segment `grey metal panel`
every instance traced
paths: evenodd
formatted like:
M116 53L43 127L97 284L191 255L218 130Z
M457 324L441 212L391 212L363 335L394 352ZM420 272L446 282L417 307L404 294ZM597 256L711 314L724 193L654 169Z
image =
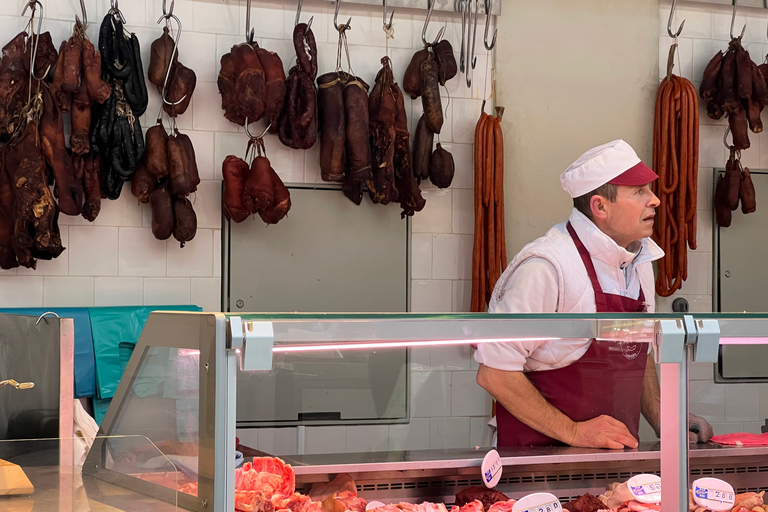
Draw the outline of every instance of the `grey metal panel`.
M752 181L755 185L757 208L756 212L745 215L738 209L732 212L732 225L727 228L719 228L714 220L715 230L715 257L713 275L716 285L712 289L720 312L768 312L768 274L765 270L765 256L768 252L768 237L763 236L768 217L768 170L751 170ZM768 356L768 345L733 345L721 346L720 360L716 366L715 382L768 382L768 371L762 363ZM741 322L722 322L722 336L739 337L761 336L768 333L768 327L763 326L764 322L746 320ZM724 171L717 169L715 177Z
M400 209L395 205L375 205L365 196L360 206L356 206L337 189L291 188L292 207L287 217L277 225L267 227L258 216L238 224L230 223L228 262L229 312L404 312L407 307L408 279L408 223L400 217ZM242 300L242 307L237 307L238 300Z
M747 215L742 214L740 208L732 212L733 218L731 226L727 228L718 228L719 242L716 250L719 257L718 281L720 312L768 312L768 274L766 264L766 254L768 254L768 237L764 235L768 220L768 170L755 170L750 172L756 189L757 211Z

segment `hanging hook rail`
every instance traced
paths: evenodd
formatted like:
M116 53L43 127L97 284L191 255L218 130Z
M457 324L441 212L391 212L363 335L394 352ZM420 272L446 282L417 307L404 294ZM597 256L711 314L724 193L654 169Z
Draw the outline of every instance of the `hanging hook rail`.
M485 0L484 7L485 5L486 19L484 37L484 46L486 50L491 51L495 47L498 30L499 29L495 29L494 33L493 38L490 44L488 42L488 37L491 15L492 10L493 0Z
M387 30L391 30L393 22L393 15L394 17L395 10L393 9L391 15L390 13L389 23L387 23L387 0L383 0L383 27Z
M164 19L168 24L172 18L178 25L178 30L174 42L174 46L166 73L161 94L162 100L165 105L174 106L179 104L185 100L187 96L186 94L179 100L175 102L169 102L166 97L169 78L173 62L178 53L178 46L182 32L182 24L180 20L173 12L175 0L171 1L170 9L166 12L166 0L163 0L163 15L158 19L157 24L160 24Z
M683 29L685 22L685 20L682 21L676 33L672 33L672 23L676 10L676 6L677 0L673 0L668 20L667 29L669 37L673 39L679 37Z
M335 28L338 32L349 30L351 29L350 22L351 24L351 17L349 17L346 23L340 26L337 24L339 11L341 0L336 0L335 14L334 15L333 24Z
M31 9L31 14L29 24L31 28L32 36L35 41L34 49L30 58L30 76L34 79L39 81L46 77L51 68L50 64L41 78L35 75L35 64L38 48L39 40L39 36L41 32L44 10L42 3L38 0L29 0L23 10L21 15L24 16L28 9ZM38 19L37 33L35 33L34 26L34 19L38 8L40 9L40 13ZM31 80L30 82L30 92L31 90Z
M735 38L733 30L734 28L736 14L737 6L737 0L733 0L733 6L732 17L730 27L730 35L731 39ZM742 29L741 33L738 37L739 39L743 38L746 28L746 22Z

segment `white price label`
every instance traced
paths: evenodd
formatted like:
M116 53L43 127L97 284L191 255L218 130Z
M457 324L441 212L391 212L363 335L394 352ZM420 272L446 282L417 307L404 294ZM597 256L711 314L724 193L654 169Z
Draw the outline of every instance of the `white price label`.
M486 455L483 460L481 467L481 470L483 482L487 488L494 488L498 483L501 477L502 471L502 466L499 454L496 450L491 450Z
M728 483L716 478L710 478L708 477L695 480L692 485L694 501L700 506L713 511L722 511L731 510L735 501L735 493L733 487Z
M549 493L536 493L524 497L518 501L513 505L512 512L562 512L563 510L559 500L553 495Z
M627 484L630 492L636 500L642 503L661 503L661 481L659 476L647 474L641 474L630 478Z

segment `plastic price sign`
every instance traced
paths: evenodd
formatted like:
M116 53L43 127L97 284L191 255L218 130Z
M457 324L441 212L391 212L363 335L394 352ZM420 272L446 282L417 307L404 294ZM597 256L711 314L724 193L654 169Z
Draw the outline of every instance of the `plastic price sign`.
M659 476L648 474L641 474L633 477L628 480L627 484L630 492L637 501L643 503L661 503L661 480Z
M502 474L502 466L498 452L495 450L491 450L486 455L483 460L481 467L482 480L487 488L494 488L498 483Z
M559 500L553 495L549 493L536 493L524 497L518 501L513 505L512 512L562 512L563 510Z
M694 481L692 486L694 501L700 506L712 511L724 511L733 509L735 499L735 493L733 487L728 483L716 478L707 477Z

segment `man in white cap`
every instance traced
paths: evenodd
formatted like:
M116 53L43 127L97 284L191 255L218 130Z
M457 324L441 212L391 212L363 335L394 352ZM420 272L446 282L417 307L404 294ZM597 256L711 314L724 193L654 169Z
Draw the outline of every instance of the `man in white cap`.
M653 312L655 307L653 263L665 254L651 238L658 199L649 186L659 176L641 161L632 148L621 139L588 150L565 170L560 177L563 187L573 199L574 208L568 221L557 224L542 237L527 245L513 259L496 284L489 305L489 313L538 313ZM659 386L655 368L646 343L629 343L570 339L479 345L475 358L480 364L476 381L497 399L498 446L515 446L565 444L574 446L618 449L636 446L641 412L659 434ZM711 438L711 426L697 416L698 438Z

